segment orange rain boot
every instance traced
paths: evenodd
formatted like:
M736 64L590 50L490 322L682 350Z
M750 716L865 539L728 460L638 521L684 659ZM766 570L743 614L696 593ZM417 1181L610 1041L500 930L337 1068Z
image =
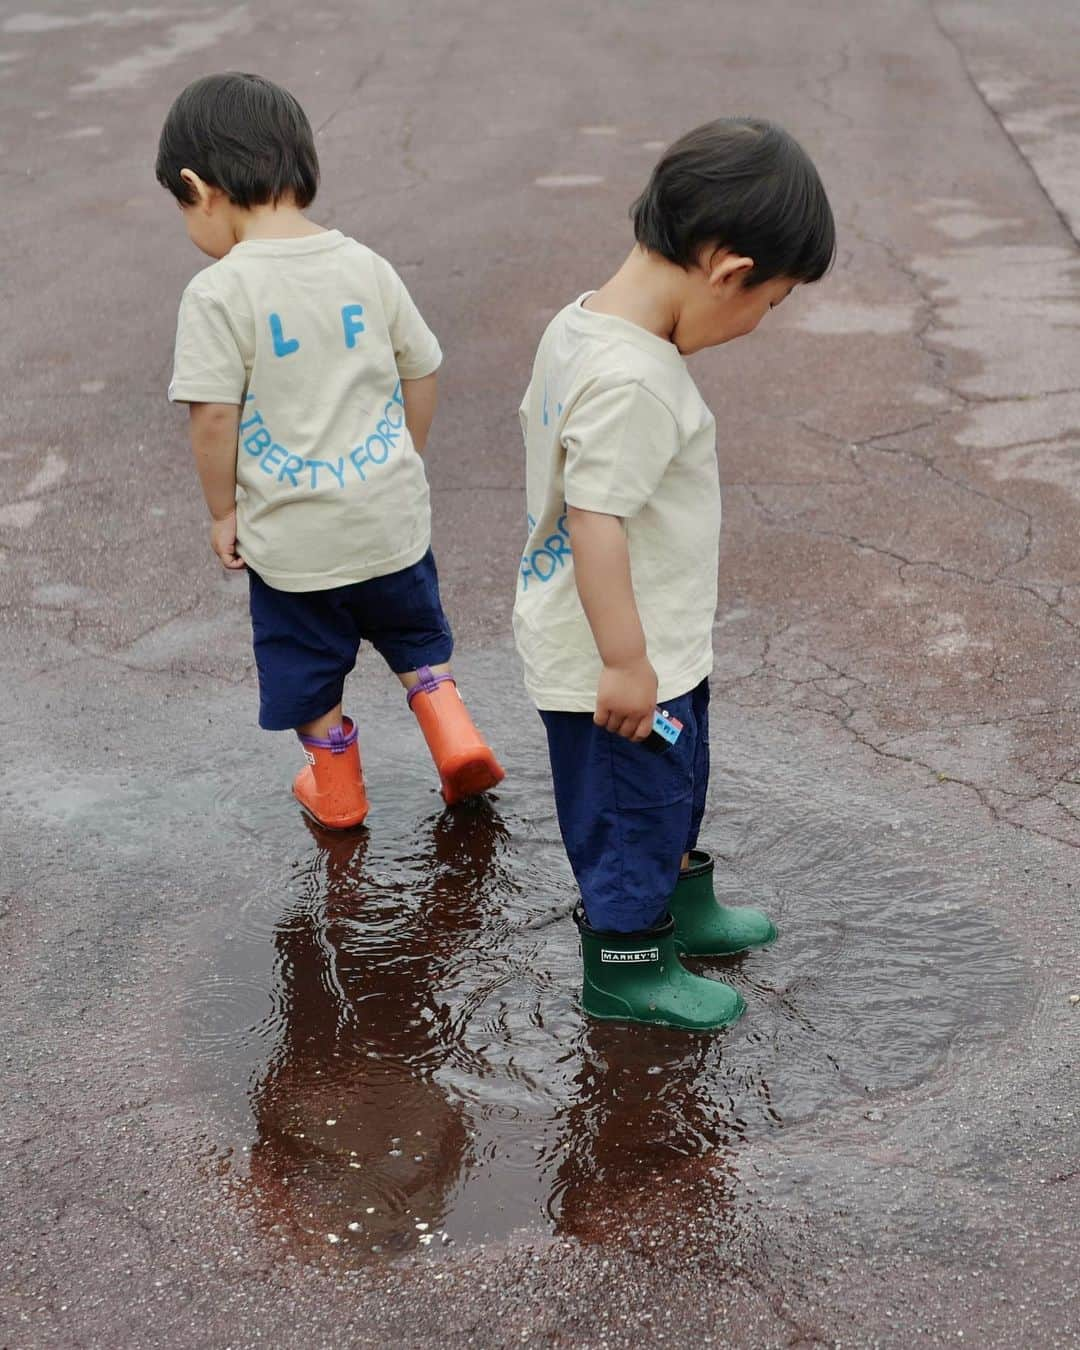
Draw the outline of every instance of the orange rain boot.
M302 806L317 823L332 829L346 829L363 823L369 809L363 779L358 748L358 732L352 719L344 716L341 726L330 727L327 740L298 734L307 762L293 782L293 794Z
M448 674L435 675L428 666L417 669L419 681L408 693L407 700L418 721L440 776L444 800L449 806L492 788L504 778L504 771L473 723L452 677Z

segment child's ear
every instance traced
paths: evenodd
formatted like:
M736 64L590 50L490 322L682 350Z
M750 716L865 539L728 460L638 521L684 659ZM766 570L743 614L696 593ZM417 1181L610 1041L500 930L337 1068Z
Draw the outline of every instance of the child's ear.
M718 249L702 260L710 286L717 290L734 288L743 284L754 267L754 259L726 249Z
M180 170L180 178L189 186L195 197L195 201L191 204L205 210L211 205L216 189L211 187L192 170L185 167Z

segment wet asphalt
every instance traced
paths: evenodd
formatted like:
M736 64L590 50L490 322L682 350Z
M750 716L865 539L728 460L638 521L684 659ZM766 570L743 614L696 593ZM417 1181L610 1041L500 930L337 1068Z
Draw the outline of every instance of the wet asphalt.
M650 4L249 5L143 9L0 4L0 135L5 208L0 455L2 1073L0 1342L3 1346L872 1345L1080 1345L1080 938L1080 697L1075 519L1080 490L1080 139L1074 68L1080 25L1066 3ZM751 337L692 362L718 420L725 517L714 687L714 786L704 832L724 895L765 905L782 929L775 948L701 968L740 987L748 1017L719 1038L586 1023L577 1004L572 881L559 847L538 722L521 689L507 628L525 505L516 409L538 333L555 308L606 276L629 245L625 211L661 146L694 123L728 111L765 113L792 127L821 165L842 238L835 274L792 298ZM151 170L158 126L174 93L198 73L236 67L268 73L297 92L317 127L324 179L315 218L354 233L395 261L448 353L430 461L437 549L462 686L510 773L489 801L447 813L396 683L367 656L349 685L374 805L367 830L339 838L310 827L287 794L296 746L258 730L243 586L211 562L181 414L165 402L177 294L200 262Z

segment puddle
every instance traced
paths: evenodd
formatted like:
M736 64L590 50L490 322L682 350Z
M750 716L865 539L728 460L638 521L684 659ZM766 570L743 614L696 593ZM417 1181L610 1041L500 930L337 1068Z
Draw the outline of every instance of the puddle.
M154 707L137 727L154 760L107 735L96 770L15 760L0 778L0 805L79 845L79 888L100 898L95 921L115 945L127 931L125 894L153 897L149 930L133 928L129 1008L115 1030L168 1101L178 1096L204 1125L200 1148L266 1232L268 1245L360 1262L502 1240L517 1232L651 1246L674 1230L681 1250L705 1240L735 1253L752 1238L754 1201L738 1178L742 1147L841 1111L888 1109L890 1095L945 1076L951 1063L1031 1015L1031 990L1018 949L991 921L992 869L932 864L972 845L943 820L923 831L909 796L824 772L807 745L737 708L716 717L713 786L701 842L718 856L717 885L725 898L764 906L781 928L775 947L697 966L738 986L749 1008L738 1025L714 1037L646 1027L588 1023L580 1013L573 882L558 839L538 720L505 678L504 661L474 659L467 682L511 776L488 802L444 810L422 744L394 687L365 679L363 751L372 808L367 829L340 836L308 825L287 791L297 752L289 739L246 734L248 690L215 695L204 707L208 726L231 726L222 755L206 761L192 711L182 738L157 742L173 711Z
M238 894L177 974L179 1015L171 1052L185 1061L191 1089L204 1096L217 1155L275 1240L360 1261L502 1238L515 1231L573 1234L585 1241L641 1240L674 1213L693 1220L709 1211L712 1236L739 1194L728 1178L743 1141L926 1081L941 1069L958 1037L990 1037L1015 1020L1024 1005L1020 957L985 915L980 881L919 865L920 843L902 810L847 794L815 774L741 745L738 769L717 768L703 841L723 857L718 882L727 898L761 904L779 921L781 940L767 951L698 965L738 985L750 1008L740 1025L716 1037L584 1021L579 1011L573 884L557 838L536 729L518 719L498 743L514 773L491 801L444 812L422 758L407 754L391 781L371 767L369 828L347 836L322 831L304 821L273 774L257 770L220 792L219 822L241 850L258 843Z

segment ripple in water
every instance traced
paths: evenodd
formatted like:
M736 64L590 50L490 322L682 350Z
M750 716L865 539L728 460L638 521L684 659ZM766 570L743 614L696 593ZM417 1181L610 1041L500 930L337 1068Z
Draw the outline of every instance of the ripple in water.
M382 787L369 829L341 835L320 831L286 803L287 827L278 822L279 869L263 871L202 948L211 973L189 980L182 1001L182 1047L213 1066L213 1096L251 1107L233 1146L250 1145L250 1193L267 1222L324 1251L331 1232L341 1253L361 1260L425 1247L435 1254L445 1239L493 1239L520 1227L570 1232L587 1241L647 1234L675 1199L742 1241L728 1175L744 1140L932 1077L960 1033L986 1037L1015 1018L1022 1004L1021 962L982 910L969 879L929 867L890 827L890 813L786 763L715 774L714 807L701 842L715 850L721 898L760 904L777 919L781 939L768 950L696 967L737 985L750 1007L742 1022L719 1037L585 1021L577 1005L580 971L571 911L575 893L558 837L536 736L524 750L509 729L502 741L516 769L492 801L441 812L422 788L419 768Z

